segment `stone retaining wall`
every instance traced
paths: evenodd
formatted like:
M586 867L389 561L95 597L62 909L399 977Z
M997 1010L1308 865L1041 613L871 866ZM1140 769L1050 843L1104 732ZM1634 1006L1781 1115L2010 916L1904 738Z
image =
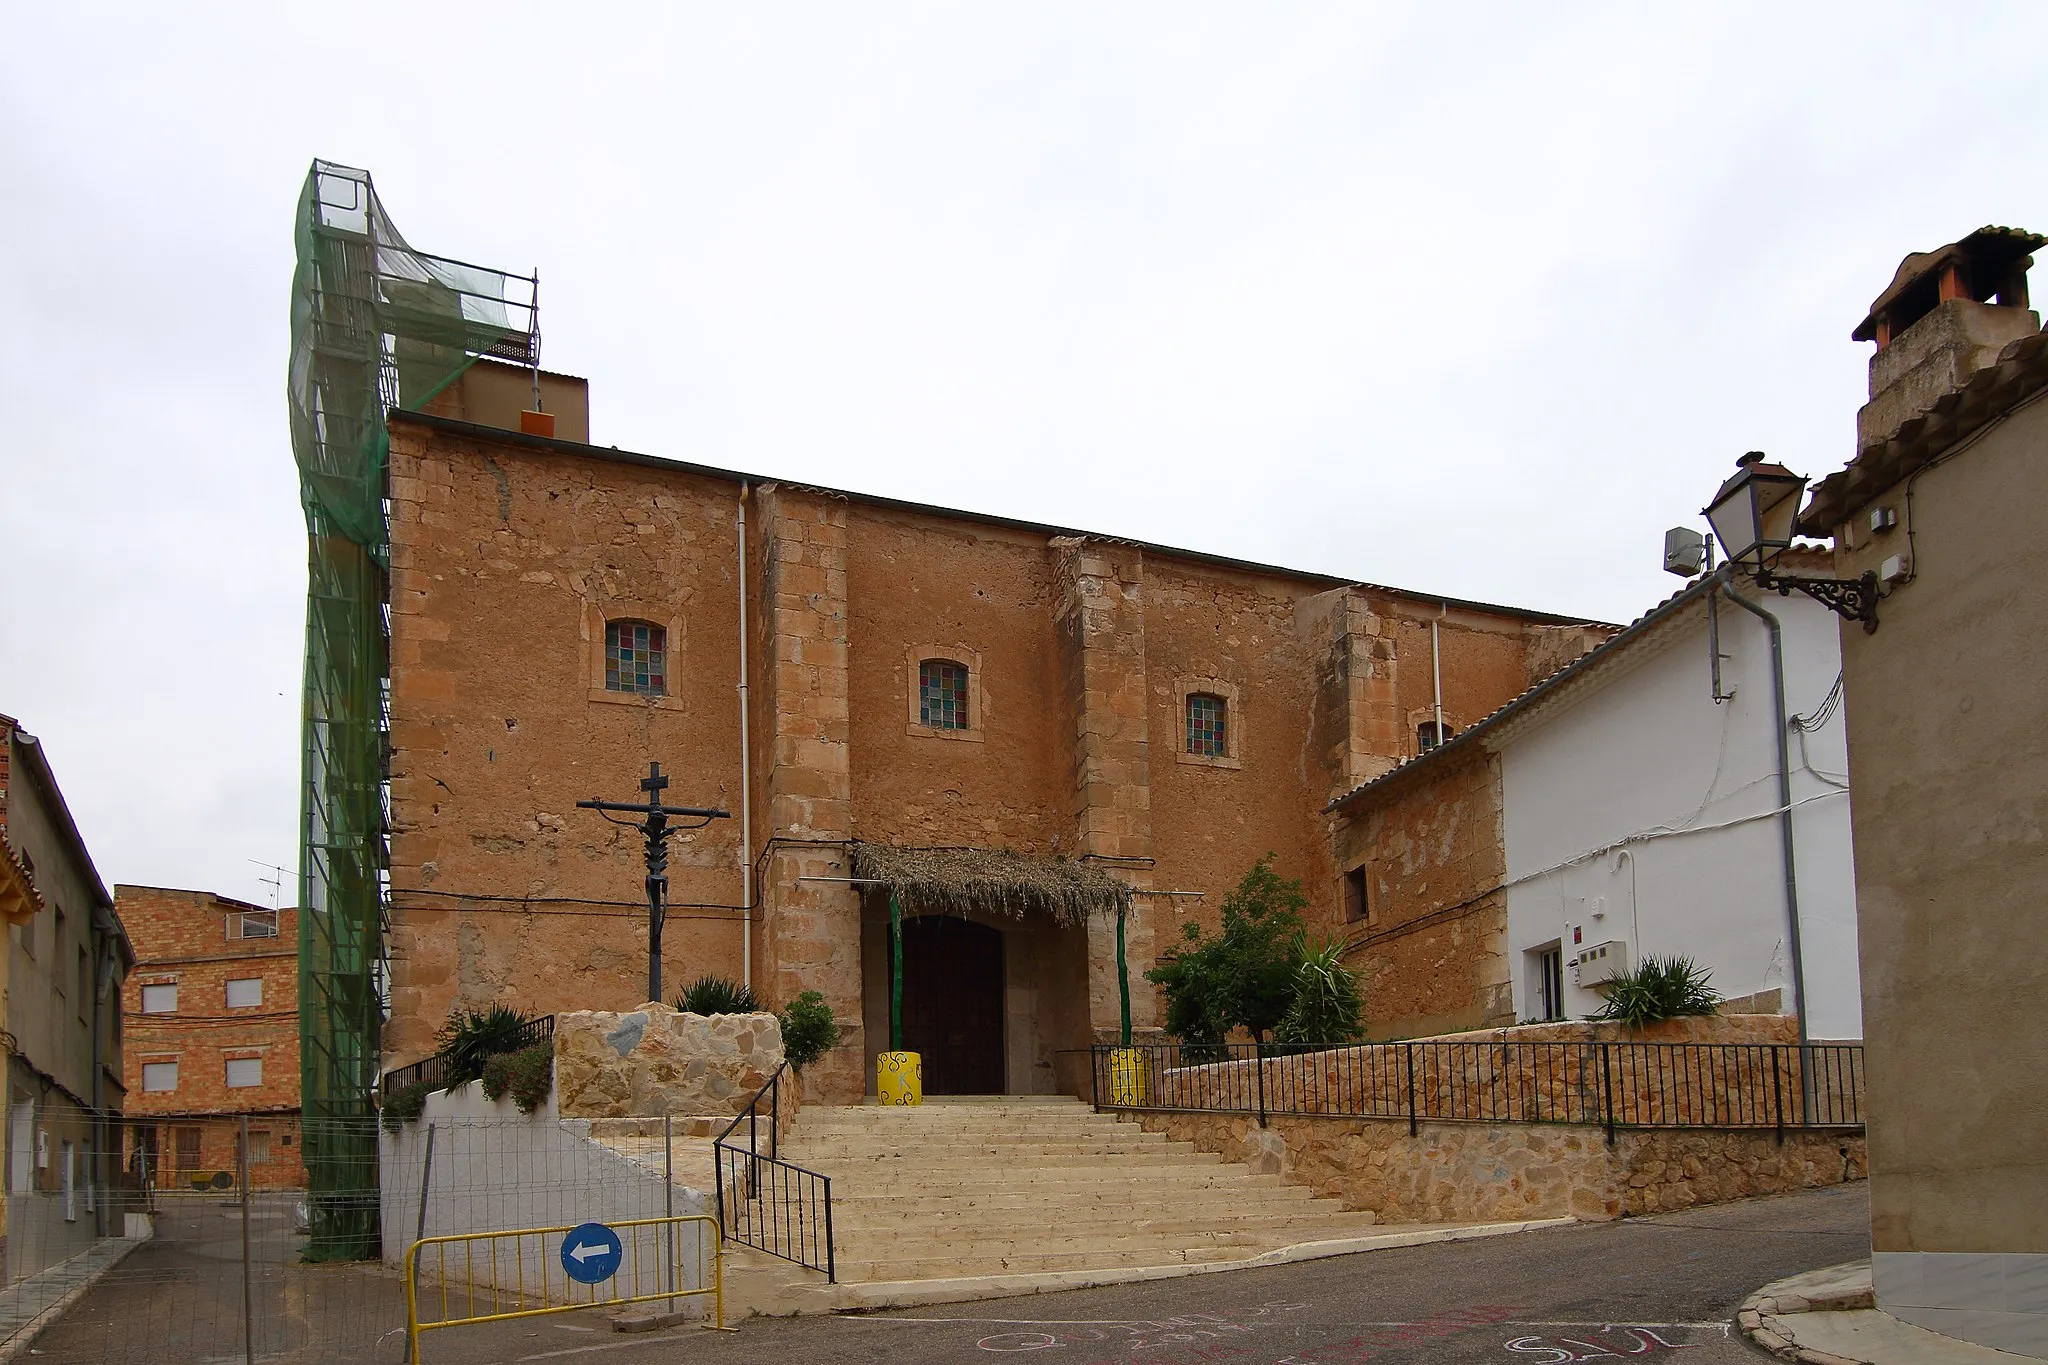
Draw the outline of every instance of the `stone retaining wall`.
M1611 1149L1601 1128L1580 1125L1423 1123L1411 1138L1406 1120L1272 1117L1264 1129L1248 1116L1144 1112L1122 1116L1146 1127L1342 1200L1348 1209L1373 1211L1384 1222L1496 1221L1565 1216L1597 1221L1837 1184L1866 1177L1864 1139L1860 1133L1789 1132L1780 1146L1772 1133L1716 1130L1622 1130Z
M706 1016L679 1012L659 1002L648 1002L632 1012L576 1011L557 1014L554 1039L556 1105L563 1118L732 1115L740 1113L785 1060L779 1021L769 1013ZM792 1073L786 1073L780 1104L786 1124L800 1102Z

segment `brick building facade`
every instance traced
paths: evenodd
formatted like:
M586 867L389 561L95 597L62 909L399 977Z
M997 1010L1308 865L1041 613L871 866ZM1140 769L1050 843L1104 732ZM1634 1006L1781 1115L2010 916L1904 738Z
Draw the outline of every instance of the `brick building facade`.
M1158 1008L1141 975L1184 917L1214 925L1222 897L1263 853L1309 888L1317 933L1341 933L1348 923L1323 805L1429 743L1439 701L1448 731L1476 721L1606 634L1568 618L1467 603L1068 530L775 481L433 415L399 413L391 419L393 1010L385 1041L387 1067L423 1056L450 1005L505 1001L530 1010L629 1007L645 996L639 837L574 806L580 798L632 799L651 759L673 777L666 800L735 812L673 845L664 980L745 974L772 1005L815 987L851 1028L840 1049L811 1073L829 1099L861 1094L863 1065L887 1042L886 896L848 883L853 840L910 848L976 848L1094 863L1139 889L1128 933L1136 1026L1152 1029ZM982 1038L1008 1091L1049 1091L1073 1083L1060 1060L1117 1028L1112 923L1060 930L964 904L945 919L959 955L921 987L1000 999Z
M249 1122L251 1183L283 1187L305 1184L299 1149L300 1081L296 910L263 907L200 891L120 884L114 894L138 957L123 989L129 1159L139 1150L161 1186L201 1188L235 1180L241 1122Z

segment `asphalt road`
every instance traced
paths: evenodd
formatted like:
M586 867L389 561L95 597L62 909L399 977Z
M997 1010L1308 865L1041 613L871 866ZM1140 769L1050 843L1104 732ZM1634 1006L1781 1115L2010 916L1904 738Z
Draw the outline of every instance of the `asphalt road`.
M631 1338L610 1333L601 1319L584 1315L456 1329L430 1335L422 1353L426 1365L559 1361L628 1365L685 1360L716 1365L825 1361L912 1365L1028 1358L1035 1365L1100 1365L1101 1361L1172 1365L1228 1361L1251 1365L1337 1365L1359 1361L1557 1365L1631 1357L1698 1365L1765 1359L1736 1334L1731 1321L1741 1300L1766 1282L1869 1254L1867 1187L1860 1184L1645 1219L1557 1229L1476 1241L1387 1250L1268 1269L1195 1276L1145 1284L854 1316L748 1321L732 1336L687 1327Z

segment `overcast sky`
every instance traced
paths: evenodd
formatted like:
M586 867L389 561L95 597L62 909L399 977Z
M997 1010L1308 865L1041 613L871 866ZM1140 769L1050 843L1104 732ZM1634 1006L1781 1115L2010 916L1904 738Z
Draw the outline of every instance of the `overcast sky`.
M283 404L294 201L313 156L369 168L398 227L422 250L541 273L545 365L590 377L596 443L1174 544L1428 591L1624 622L1678 585L1657 567L1662 530L1690 518L1749 447L1818 478L1848 459L1869 351L1847 336L1902 257L1991 222L2048 229L2048 5L1839 4L847 5L355 4L15 7L0 41L0 708L42 737L105 879L201 887L268 902L259 862L295 865L305 542Z

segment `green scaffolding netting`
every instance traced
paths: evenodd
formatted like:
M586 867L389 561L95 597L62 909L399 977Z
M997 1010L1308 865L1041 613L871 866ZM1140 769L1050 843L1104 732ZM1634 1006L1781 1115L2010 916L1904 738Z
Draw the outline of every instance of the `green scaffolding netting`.
M397 233L364 171L315 160L304 185L297 213L288 392L292 443L310 544L304 683L299 944L304 1156L310 1180L310 1259L374 1256L377 1250L376 1144L373 1096L379 1067L388 900L389 540L387 496L388 412L423 405L483 355L537 365L536 280L415 251Z

